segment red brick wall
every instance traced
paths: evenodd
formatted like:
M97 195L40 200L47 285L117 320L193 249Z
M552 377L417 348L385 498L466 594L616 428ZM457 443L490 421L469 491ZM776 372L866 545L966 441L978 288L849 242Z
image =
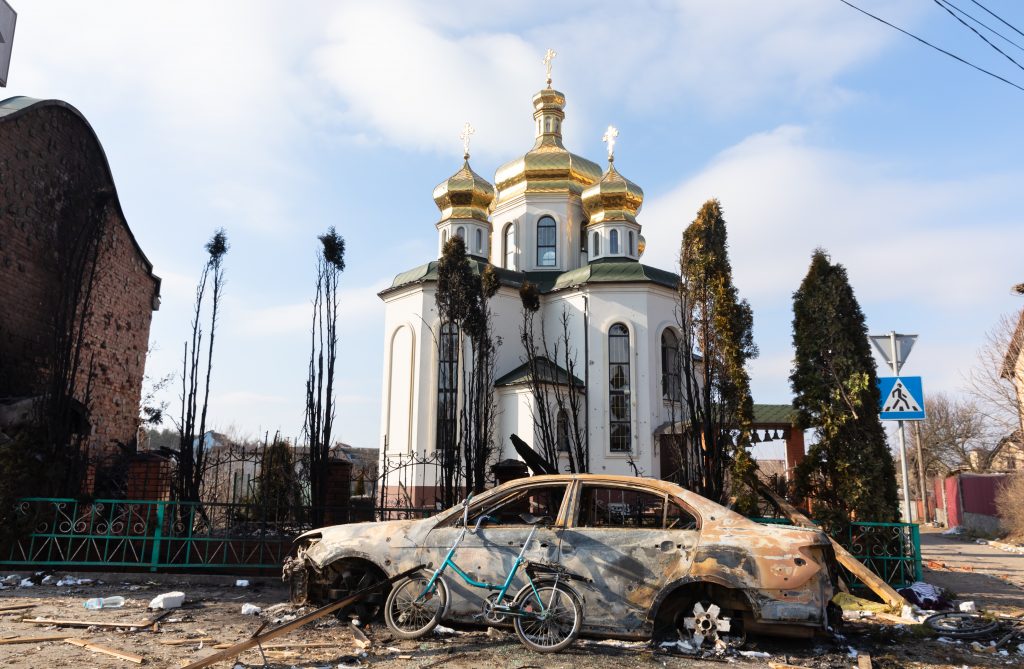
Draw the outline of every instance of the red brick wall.
M60 103L41 103L12 116L0 117L0 396L31 396L42 392L51 353L59 258L54 252L56 238L72 239L85 228L83 212L101 190L113 191L113 182L101 147L91 128L76 111ZM118 442L127 443L134 438L152 313L159 293L159 279L153 275L151 265L137 246L114 196L104 228L94 290L86 322L78 399L83 400L89 361L93 367L90 445L108 451Z

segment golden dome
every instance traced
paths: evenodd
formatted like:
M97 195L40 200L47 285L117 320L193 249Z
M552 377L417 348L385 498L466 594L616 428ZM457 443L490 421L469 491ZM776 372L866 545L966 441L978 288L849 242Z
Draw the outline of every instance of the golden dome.
M533 96L536 139L534 147L523 156L507 163L497 170L495 178L498 193L497 204L524 193L570 193L578 195L587 187L597 182L601 177L601 166L566 150L562 143L561 125L564 118L565 95L549 86Z
M589 217L589 225L607 221L625 221L637 224L636 216L642 206L643 192L639 186L622 176L615 170L613 162L609 160L609 167L599 182L582 192L582 203Z
M433 191L433 197L441 213L441 222L451 219L473 219L486 223L488 222L488 209L495 197L495 187L470 169L467 153L463 167L447 180L439 184Z

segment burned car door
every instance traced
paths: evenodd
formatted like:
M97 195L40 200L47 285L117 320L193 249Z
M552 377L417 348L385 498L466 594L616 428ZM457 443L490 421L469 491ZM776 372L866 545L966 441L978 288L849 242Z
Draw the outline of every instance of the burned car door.
M516 486L470 503L469 530L454 557L455 563L474 580L499 585L503 583L532 528L522 517L524 513L539 517L549 517L553 522L560 517L567 488L566 482ZM449 606L449 617L470 620L482 611L482 600L490 592L467 585L452 569L444 574L453 598ZM434 565L438 565L461 530L462 516L456 513L448 522L439 524L428 536L426 542L435 558ZM540 525L524 557L535 561L554 562L558 554L558 538L555 531L544 525ZM512 597L525 582L521 572L513 582L508 594ZM479 529L472 531L479 521Z
M560 548L561 561L567 568L590 578L593 582L587 591L586 624L596 630L624 633L632 633L642 628L655 597L667 583L680 577L689 569L698 538L698 518L695 513L662 491L643 487L581 482L575 498L574 513L569 527L564 531Z

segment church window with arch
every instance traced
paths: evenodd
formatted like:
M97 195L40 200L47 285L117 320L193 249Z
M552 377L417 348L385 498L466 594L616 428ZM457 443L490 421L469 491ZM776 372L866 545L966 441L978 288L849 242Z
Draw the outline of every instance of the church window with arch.
M504 265L505 269L516 270L515 263L516 252L515 243L516 231L514 223L510 223L505 226L504 233L504 246L503 250L504 258Z
M560 409L557 414L556 423L556 436L557 450L560 452L569 452L569 423L568 414L565 409Z
M679 340L673 328L666 328L663 332L661 338L662 393L665 401L680 402L682 392L679 353Z
M608 341L609 382L609 428L611 452L631 452L630 373L630 335L625 325L616 322L609 330Z
M628 253L631 257L636 254L635 248L635 233L632 231L628 231Z
M439 342L437 399L437 429L435 450L440 451L454 446L456 438L457 397L458 375L458 326L453 323L446 323L441 325Z
M599 233L595 231L592 236L592 255L596 256L600 254L600 238Z
M456 236L457 236L465 241L465 229L463 226L459 226L456 230Z
M483 251L483 231L479 228L475 230L475 249L478 254L481 254Z
M554 267L556 263L557 237L555 220L549 216L545 216L540 218L537 224L537 266L542 267Z
M619 254L619 235L618 230L613 229L610 233L610 237L609 254Z

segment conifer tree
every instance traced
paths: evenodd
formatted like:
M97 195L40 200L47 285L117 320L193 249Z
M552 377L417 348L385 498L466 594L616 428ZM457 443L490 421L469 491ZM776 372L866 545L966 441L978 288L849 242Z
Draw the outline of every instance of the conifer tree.
M680 260L679 316L680 322L679 359L683 406L692 428L688 430L678 453L680 467L675 477L685 487L723 504L731 492L745 509L753 502L743 486L734 485L730 492L726 487L726 472L730 471L735 482L750 477L754 466L748 452L753 409L746 363L759 353L753 340L752 311L747 301L740 299L733 283L728 253L726 226L719 201L713 198L704 204L692 224L684 231Z
M815 429L815 439L806 458L797 469L795 490L798 496L814 498L814 516L829 529L842 529L852 520L888 522L898 519L898 506L895 467L877 411L879 400L876 366L871 353L865 320L843 266L832 262L824 249L814 251L807 275L794 295L793 338L796 358L790 380L795 397L793 402L798 429Z

